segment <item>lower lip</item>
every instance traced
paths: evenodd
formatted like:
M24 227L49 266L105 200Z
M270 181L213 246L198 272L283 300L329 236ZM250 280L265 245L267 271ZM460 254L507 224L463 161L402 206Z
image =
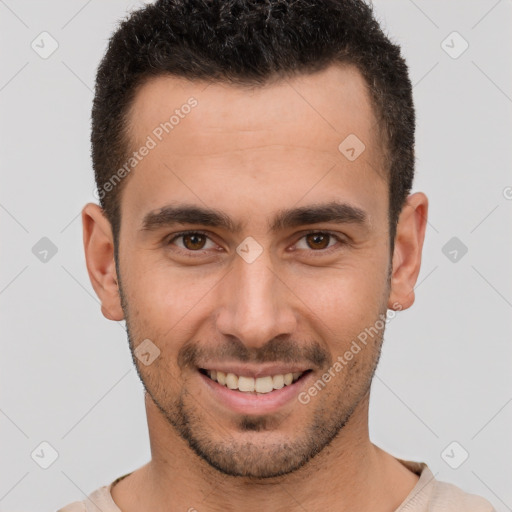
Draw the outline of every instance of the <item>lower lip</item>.
M267 393L258 395L241 392L237 390L232 390L211 379L207 376L198 371L201 378L216 400L233 411L242 414L269 414L277 411L285 405L297 399L297 396L311 378L312 372L309 372L294 383L277 390Z

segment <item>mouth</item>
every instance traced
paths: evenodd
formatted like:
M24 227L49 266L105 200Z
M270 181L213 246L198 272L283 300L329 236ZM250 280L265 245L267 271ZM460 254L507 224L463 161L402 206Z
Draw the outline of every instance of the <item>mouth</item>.
M288 368L282 366L271 368L250 369L246 367L240 366L236 368L223 367L224 370L199 368L197 373L202 383L203 388L209 397L207 403L220 409L221 417L225 417L225 412L246 415L258 415L275 414L286 411L290 414L297 406L299 393L310 386L316 375L312 369Z
M229 372L225 372L218 370L208 370L200 367L199 372L214 382L230 390L259 396L269 394L288 386L292 386L312 371L311 368L304 371L281 373L256 377L239 375Z

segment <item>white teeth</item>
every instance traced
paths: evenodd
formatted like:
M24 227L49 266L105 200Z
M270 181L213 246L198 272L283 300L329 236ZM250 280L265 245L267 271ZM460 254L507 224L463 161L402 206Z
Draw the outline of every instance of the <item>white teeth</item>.
M277 375L273 376L273 385L274 389L282 389L280 388L284 387L284 377L281 373L281 375Z
M293 383L302 375L302 372L296 372L271 376L260 377L256 378L244 376L238 376L232 373L225 373L217 370L208 370L207 373L211 379L233 390L238 390L242 392L255 393L268 393L274 390L280 389Z
M256 379L255 380L255 391L261 393L267 393L272 391L273 389L273 379L270 375L265 377L260 377Z
M238 389L238 377L232 373L228 373L226 376L226 386L230 389Z
M239 391L249 392L253 392L255 389L255 382L254 378L241 376L239 377L238 378L238 387Z
M216 379L220 384L225 385L226 383L226 375L225 373L221 371L217 371L216 374Z

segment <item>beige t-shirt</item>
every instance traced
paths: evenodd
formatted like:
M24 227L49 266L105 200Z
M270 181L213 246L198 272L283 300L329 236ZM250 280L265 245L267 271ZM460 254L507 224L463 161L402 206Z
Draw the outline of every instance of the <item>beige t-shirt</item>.
M426 464L422 463L397 459L410 470L420 476L419 480L401 505L394 512L497 512L487 500L479 496L465 492L452 484L436 480ZM91 493L86 500L79 502L74 502L58 510L57 512L122 512L115 503L110 492L111 487L123 478L131 474L129 473L118 478L108 485L100 488Z

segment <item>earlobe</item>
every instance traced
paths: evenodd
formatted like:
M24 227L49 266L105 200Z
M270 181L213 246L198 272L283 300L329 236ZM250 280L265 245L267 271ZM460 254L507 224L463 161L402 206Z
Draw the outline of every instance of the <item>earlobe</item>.
M83 239L87 269L91 283L101 303L101 311L107 319L118 321L125 319L121 304L114 258L114 246L111 225L100 206L89 202L82 211Z
M397 226L392 264L391 289L387 308L395 310L407 309L414 303L415 297L414 288L420 271L422 251L427 221L428 209L428 200L425 194L418 192L409 196L401 212Z

